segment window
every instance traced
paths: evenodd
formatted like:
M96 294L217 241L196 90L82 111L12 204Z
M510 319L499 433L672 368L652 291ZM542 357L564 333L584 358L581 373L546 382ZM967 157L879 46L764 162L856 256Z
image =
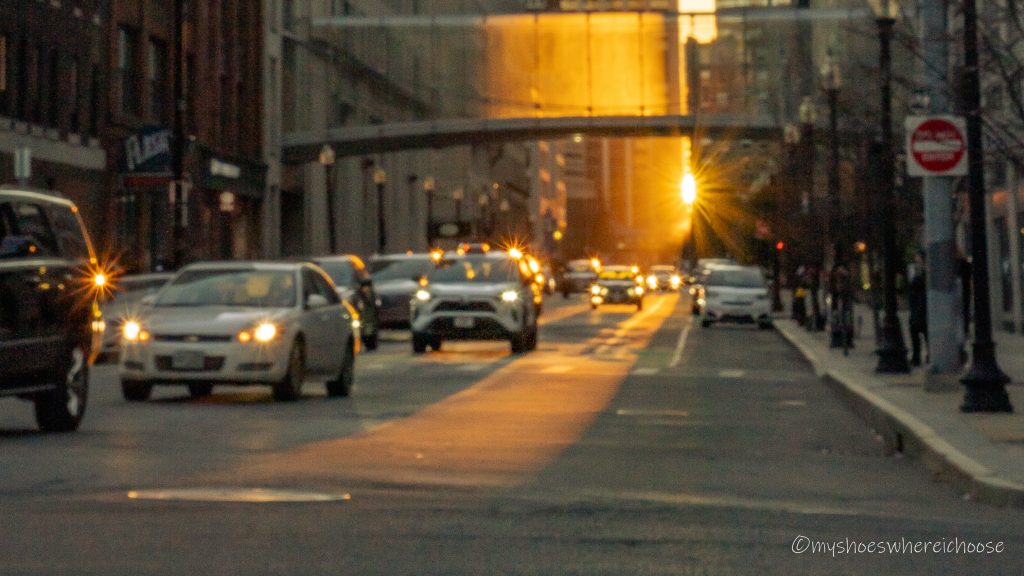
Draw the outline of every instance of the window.
M123 113L130 114L138 114L139 106L136 71L137 43L137 33L128 27L120 26L118 30L118 49L116 73L120 99L120 108Z
M81 94L78 59L75 58L70 61L68 72L68 79L69 125L70 132L77 133L80 129L80 112Z
M0 106L4 106L7 88L7 71L8 67L7 46L7 39L5 35L0 35L0 95Z
M101 84L100 67L95 63L91 65L89 103L89 130L92 135L98 135L100 124L100 104Z
M33 81L34 89L33 98L32 121L38 123L43 122L43 106L45 99L43 92L43 87L46 77L45 72L46 54L45 49L41 46L37 46L32 52L34 76Z
M149 94L149 101L148 114L151 119L159 123L165 121L165 109L167 76L166 72L167 64L167 48L163 42L155 38L150 39L147 70L147 79Z
M60 121L61 102L60 77L60 59L58 49L51 49L48 55L48 66L47 92L44 98L49 102L49 107L46 120L47 124L52 127L60 127Z
M44 255L57 253L57 246L48 222L41 208L37 204L23 203L14 204L15 226L19 234L28 237L40 250Z
M89 246L81 223L77 215L69 207L62 205L51 205L48 211L48 215L52 223L56 237L56 243L62 256L85 262L89 261L91 257Z
M20 48L18 51L18 56L17 79L15 92L16 98L14 109L14 115L21 119L27 119L29 113L27 105L30 100L27 93L28 89L29 65L27 42L26 38L23 36L20 43Z

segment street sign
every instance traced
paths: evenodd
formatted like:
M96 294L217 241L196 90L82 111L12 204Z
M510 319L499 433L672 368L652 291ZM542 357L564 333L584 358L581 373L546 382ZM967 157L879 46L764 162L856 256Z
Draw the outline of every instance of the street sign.
M907 172L909 176L963 176L967 174L967 152L966 123L962 117L946 116L908 116L905 121Z

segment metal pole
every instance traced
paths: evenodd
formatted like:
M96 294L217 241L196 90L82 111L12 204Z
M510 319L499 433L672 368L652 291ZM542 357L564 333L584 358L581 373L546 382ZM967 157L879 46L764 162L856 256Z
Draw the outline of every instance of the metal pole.
M958 322L961 317L957 304L956 269L954 237L953 195L954 177L925 177L923 183L927 280L927 335L930 374L951 374L960 369L962 344ZM946 2L923 2L922 6L922 46L924 53L924 84L931 113L941 114L950 112L946 94L949 53L947 7ZM926 379L924 386L926 391L939 387L933 379ZM969 302L963 302L961 306L969 306Z
M882 125L882 155L883 237L885 257L884 266L884 290L885 312L883 328L883 343L877 352L879 357L875 372L884 373L906 373L910 371L901 325L897 316L898 306L895 282L897 251L893 218L895 177L894 170L893 137L891 118L891 40L895 19L890 17L878 17L876 21L879 33L880 45L881 115Z
M325 165L326 202L328 225L329 250L332 255L337 252L336 231L335 199L334 180L334 161Z
M383 182L376 183L378 201L377 210L378 242L378 253L382 254L385 253L386 241L386 237L384 209L385 186Z
M985 194L983 143L980 98L979 58L977 46L977 14L975 0L963 0L964 26L964 54L963 99L967 124L968 165L968 191L970 207L971 244L973 261L972 272L974 287L974 338L971 364L966 375L960 380L966 387L961 412L1013 412L1005 387L1010 379L997 365L992 332L988 269L988 256L985 221Z
M830 347L835 348L842 347L846 338L844 333L847 329L844 322L836 321L841 312L840 299L843 295L837 272L845 265L843 250L844 242L841 230L841 206L839 172L840 159L839 154L838 123L838 87L832 84L827 89L829 112L830 142L830 163L828 183L828 191L830 203L830 218L829 229L833 245L832 262L832 280L830 284L833 289L831 300L831 336Z
M426 210L426 240L428 249L433 247L433 235L432 228L434 199L434 188L426 188L426 199L427 203Z
M174 44L173 55L174 77L173 83L174 99L173 135L172 140L172 156L173 190L171 195L172 209L172 235L171 239L172 257L172 266L176 269L183 265L185 260L184 237L184 224L185 212L183 187L184 183L184 171L185 137L184 121L187 110L187 104L184 92L184 49L183 45L184 11L184 0L174 0ZM151 223L151 234L155 234L154 223Z

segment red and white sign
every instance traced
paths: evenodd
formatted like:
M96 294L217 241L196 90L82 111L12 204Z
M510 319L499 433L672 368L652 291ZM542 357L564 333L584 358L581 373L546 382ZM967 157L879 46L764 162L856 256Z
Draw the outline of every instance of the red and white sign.
M967 152L966 123L962 117L946 116L912 116L905 118L907 170L909 176L962 176L967 174Z

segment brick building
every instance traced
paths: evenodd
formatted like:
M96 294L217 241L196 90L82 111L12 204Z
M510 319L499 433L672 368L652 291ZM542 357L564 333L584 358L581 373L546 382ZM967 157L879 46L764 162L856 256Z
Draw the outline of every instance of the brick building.
M260 212L263 207L265 165L262 160L261 83L261 51L262 35L260 3L247 0L186 0L183 40L186 151L183 174L190 186L186 196L186 260L258 257L260 250ZM111 232L125 267L140 270L167 267L172 259L172 208L169 199L171 133L173 128L174 46L174 0L111 0L111 16L106 33L109 73L110 118L103 140L108 153L109 185L114 194L108 210L118 225Z
M105 53L104 30L109 6L107 0L66 0L62 2L31 0L4 0L0 5L0 184L15 183L14 154L17 149L29 149L31 154L31 176L21 183L36 187L57 190L78 203L87 224L94 234L108 225L102 209L106 155L97 138L104 128L106 102L103 87Z

